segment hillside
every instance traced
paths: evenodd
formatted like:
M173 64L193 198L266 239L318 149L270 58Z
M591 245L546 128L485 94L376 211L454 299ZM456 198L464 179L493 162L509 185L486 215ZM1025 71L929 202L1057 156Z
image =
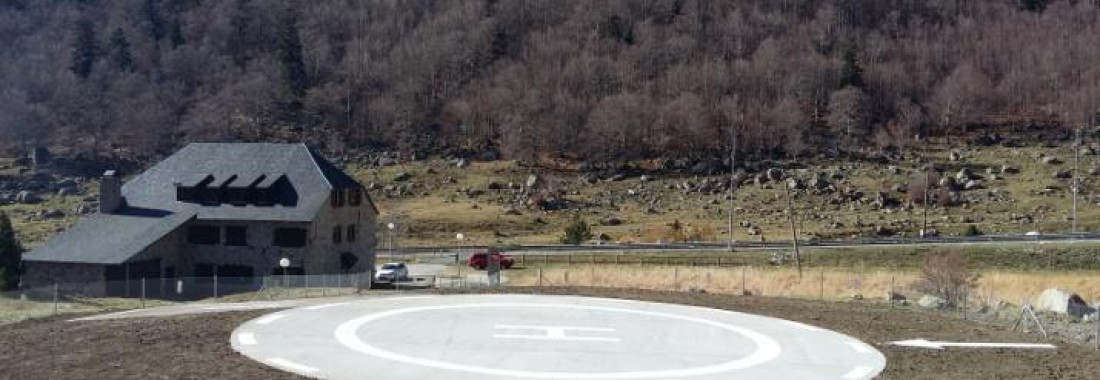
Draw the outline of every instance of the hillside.
M569 165L556 168L522 166L511 160L477 160L437 158L413 160L395 153L348 152L336 158L366 186L382 213L382 222L397 221L396 245L453 245L458 232L468 236L467 244L555 243L574 217L592 224L596 236L623 242L728 239L728 172L700 161L691 164L649 160L607 169ZM986 147L943 139L897 154L877 157L762 161L738 168L734 235L738 241L789 240L790 234L784 183L791 185L795 216L803 239L853 239L876 236L917 236L923 224L923 169L931 164L928 221L930 230L943 235L1025 233L1031 231L1066 232L1070 230L1073 147L1026 139ZM20 163L0 159L0 209L12 214L17 230L30 246L38 243L93 208L96 193L94 174L36 174ZM1080 158L1082 185L1079 202L1080 230L1100 230L1100 211L1095 191L1098 146L1083 146ZM27 205L17 199L23 190L44 200ZM678 220L682 228L677 232L671 225Z
M577 0L304 2L279 0L235 0L25 1L0 2L0 117L0 144L17 151L34 145L74 146L90 156L119 154L142 161L162 157L190 141L305 141L335 152L347 147L395 150L420 156L489 154L523 162L565 158L600 162L725 156L733 129L740 152L749 157L803 156L862 148L920 146L915 136L955 136L981 125L1034 125L1055 132L1091 120L1098 94L1100 50L1092 48L1100 37L1097 2L1078 0L729 1L657 0L581 1Z

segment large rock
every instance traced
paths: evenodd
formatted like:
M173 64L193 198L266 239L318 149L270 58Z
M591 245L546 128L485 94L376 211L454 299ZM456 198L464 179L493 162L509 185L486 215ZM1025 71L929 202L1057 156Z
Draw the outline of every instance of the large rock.
M1060 314L1066 314L1078 317L1082 317L1096 312L1096 309L1091 307L1078 295L1066 289L1051 288L1043 291L1039 296L1033 306L1039 311L1045 311Z
M943 308L947 306L947 302L943 299L932 295L923 295L918 301L918 305L924 308L935 309Z
M777 181L782 180L785 176L784 172L777 168L770 168L765 172L765 176L768 180L773 181Z
M35 194L25 190L20 192L16 195L15 200L16 202L26 204L33 204L41 202L42 198Z
M541 180L539 176L535 174L532 174L527 177L525 184L527 188L533 188L537 186L540 182Z

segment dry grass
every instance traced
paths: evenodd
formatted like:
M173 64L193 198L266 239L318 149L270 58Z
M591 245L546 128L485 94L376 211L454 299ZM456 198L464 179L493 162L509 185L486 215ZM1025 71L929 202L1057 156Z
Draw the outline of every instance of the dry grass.
M755 295L804 298L849 299L857 295L874 299L883 299L890 290L915 298L920 296L908 288L920 276L918 271L884 269L862 270L827 269L815 268L805 270L801 280L795 268L750 267L715 268L671 266L603 265L579 265L571 267L551 266L542 269L542 285L547 286L567 285L685 291L694 288L722 294L740 294L743 288ZM1100 301L1100 272L1043 272L990 271L983 272L976 289L971 292L971 301L982 303L992 299L1019 304L1023 299L1036 296L1045 289L1055 287L1069 289L1088 300ZM530 286L538 284L538 268L521 271L508 272L511 285Z

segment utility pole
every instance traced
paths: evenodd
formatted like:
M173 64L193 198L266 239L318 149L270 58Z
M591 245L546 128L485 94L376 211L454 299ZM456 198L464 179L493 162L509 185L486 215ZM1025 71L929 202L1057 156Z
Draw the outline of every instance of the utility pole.
M732 124L730 125L730 174L728 195L728 228L729 236L728 249L731 253L734 249L734 211L735 203L734 198L736 183L736 161L737 137Z
M1078 196L1080 183L1079 178L1079 161L1081 142L1081 128L1079 125L1076 130L1076 135L1074 147L1074 168L1072 188L1073 197L1072 206L1072 226L1071 233L1076 234L1078 231L1078 215L1077 211L1078 207Z
M800 281L803 276L801 258L798 241L798 234L794 219L794 212L793 203L791 198L789 185L787 180L783 180L785 193L786 195L788 206L788 217L792 235L792 242L796 257L796 263L798 270Z
M929 187L932 186L931 181L931 174L926 167L924 171L925 176L924 180L925 180L923 192L923 216L922 227L920 235L921 239L927 237L928 231L928 218L929 196Z

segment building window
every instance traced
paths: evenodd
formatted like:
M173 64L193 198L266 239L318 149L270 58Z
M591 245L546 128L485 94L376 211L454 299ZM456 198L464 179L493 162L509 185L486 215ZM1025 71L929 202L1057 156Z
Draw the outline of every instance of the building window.
M331 204L333 208L343 207L345 203L345 195L343 189L333 189L331 193Z
M342 237L342 230L341 226L338 225L333 228L332 237L332 243L337 244L341 243Z
M225 246L247 246L247 228L244 226L227 226L225 229Z
M359 206L362 201L362 196L360 188L356 187L348 190L348 204L351 206Z
M356 225L348 225L346 228L346 241L349 242L355 242L356 240Z
M188 234L187 239L189 243L201 245L215 245L220 243L220 228L216 226L204 225L197 225L188 227Z
M306 229L300 228L276 228L274 235L274 245L279 247L290 248L297 248L306 246L308 233Z

